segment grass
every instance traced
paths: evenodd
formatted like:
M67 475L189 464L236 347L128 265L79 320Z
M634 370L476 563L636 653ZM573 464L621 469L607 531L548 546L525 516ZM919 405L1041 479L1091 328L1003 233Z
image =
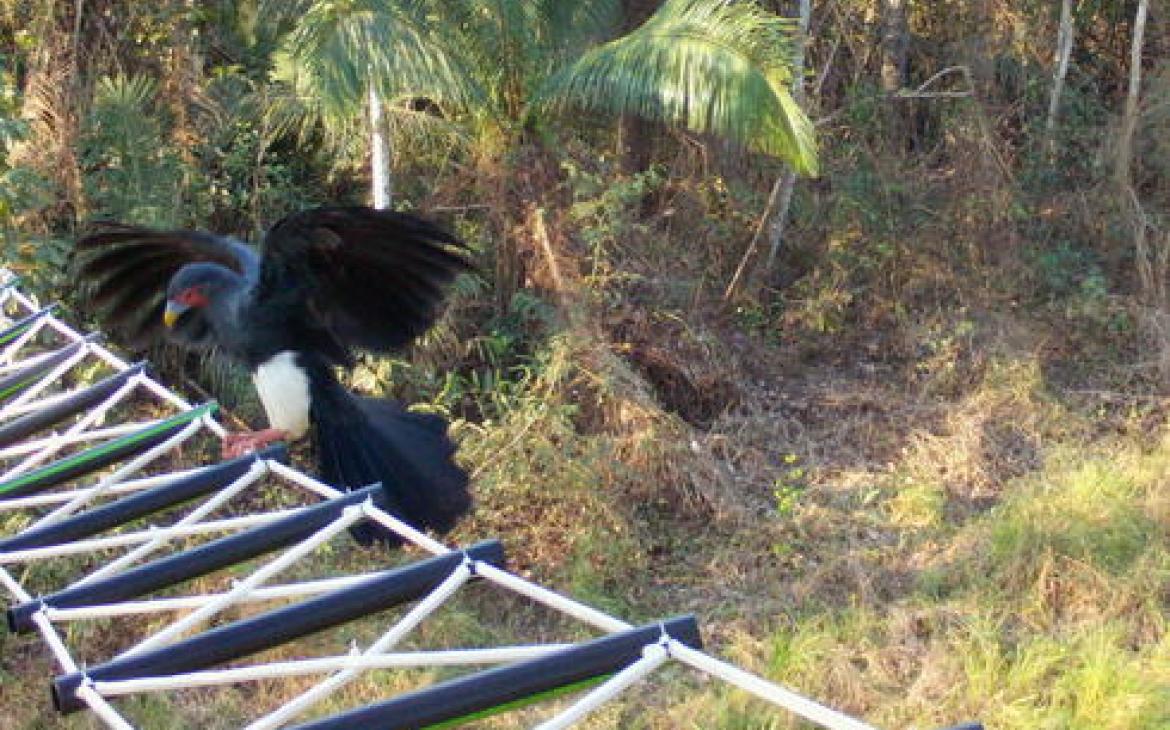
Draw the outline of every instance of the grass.
M661 469L646 443L628 444L629 434L580 434L568 409L517 410L494 429L464 434L469 457L515 448L518 458L498 459L480 475L480 511L461 531L462 540L502 533L521 571L605 609L635 619L696 609L716 653L882 727L931 728L974 717L995 728L1157 728L1170 721L1170 645L1164 637L1165 588L1170 582L1166 535L1170 514L1162 491L1170 456L1113 438L1086 450L1044 431L1039 466L1003 483L995 505L958 523L952 520L957 483L926 479L935 454L948 453L948 472L970 431L957 426L908 435L902 461L871 477L883 487L875 502L858 512L865 480L849 474L857 486L842 488L823 480L831 464L812 465L800 495L774 514L724 514L702 528L692 524L700 504L647 507L629 501L648 492L638 469ZM803 725L735 691L673 669L657 681L651 694L634 693L588 722L585 727L706 728L795 728ZM567 623L520 601L478 590L427 622L414 646L478 644L580 635ZM129 700L126 711L146 727L233 727L255 710L308 686L307 680ZM3 642L6 727L59 726L45 705L44 682L50 671L34 639L6 636ZM450 675L442 672L381 672L368 676L313 712L322 715ZM364 621L308 644L313 653L370 641L385 619ZM367 565L371 556L340 541L322 558L333 571ZM75 630L70 638L99 656L116 637L88 625ZM520 728L544 714L534 708L479 721L475 727ZM1036 423L1052 423L1059 407L1042 399L1030 401ZM1003 384L988 382L978 402L1002 408ZM646 462L615 464L611 455L621 448L639 449ZM60 727L89 727L92 722L78 715ZM791 546L777 558L773 544ZM916 475L909 483L889 475ZM983 479L973 467L966 478Z
M804 607L772 631L769 641L740 650L769 676L849 707L883 727L934 727L963 718L978 718L995 728L1155 728L1170 722L1170 690L1164 631L1168 557L1165 487L1170 458L1162 444L1148 449L1116 438L1087 448L1050 433L1051 443L1041 450L1042 466L1005 484L1000 502L958 527L943 518L948 491L942 480L895 483L885 501L884 517L903 537L878 560L921 566L917 580L893 600L872 601L855 592L846 606L832 601ZM919 474L953 464L965 438L961 429L950 430L951 449L909 449L894 472ZM1036 400L1026 418L1056 423L1037 410ZM1002 394L1003 384L993 380L984 386ZM723 710L730 719L742 712L733 705ZM981 392L982 403L1000 402Z

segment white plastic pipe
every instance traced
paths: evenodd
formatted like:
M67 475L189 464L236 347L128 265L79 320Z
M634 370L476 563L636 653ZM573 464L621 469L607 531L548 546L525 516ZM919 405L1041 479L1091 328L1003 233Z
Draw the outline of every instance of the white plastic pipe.
M0 511L34 508L69 502L79 496L88 495L97 491L97 486L80 489L42 494L4 500L0 500ZM111 496L139 491L166 484L170 484L206 468L207 467L178 471L130 480L111 485L103 489L103 493Z
M10 459L38 451L51 444L71 445L118 437L157 425L159 420L133 422L97 429L90 430L70 436L60 432L52 432L49 436L33 441L22 442L0 450L0 459Z
M16 353L44 329L51 315L45 315L32 324L29 328L10 343L0 354L0 361L5 362L11 362ZM29 307L30 314L38 310L34 307Z
M411 526L377 507L371 501L363 506L366 516L420 547L438 556L452 551L448 547Z
M643 679L663 664L670 657L663 643L656 643L644 647L641 658L589 692L560 714L537 726L534 730L563 730L572 726L616 697L623 691Z
M457 591L472 576L468 562L463 562L450 575L425 598L416 605L362 654L367 657L383 654L394 646ZM346 668L329 677L267 715L248 725L244 730L273 730L353 680L362 670L357 668Z
M51 406L76 394L82 390L80 389L76 390L50 394L40 399L24 403L20 407L14 408L9 412L9 417L13 418Z
M571 643L438 651L423 651L375 655L347 655L269 663L261 665L195 672L166 676L94 682L94 688L105 697L183 689L333 672L346 670L363 671L378 669L404 669L426 667L496 664L535 659L569 648Z
M161 544L174 538L233 531L270 523L293 515L304 508L293 509L247 515L186 525L166 527L152 527L145 530L55 545L0 553L0 564L27 562L145 543ZM86 584L95 580L96 573L73 582L74 586Z
M277 558L260 567L246 578L238 582L231 590L140 642L136 645L118 655L116 660L137 655L164 645L250 593L263 583L289 567L338 533L363 517L360 505L345 507L339 517L303 541L289 548Z
M104 418L110 409L125 399L139 384L136 378L132 378L61 434L42 440L47 442L40 450L26 458L3 475L2 480L11 479L38 465L58 452L74 438Z
M223 593L184 596L66 608L45 607L46 613L52 621L60 622L195 609L221 597ZM384 576L385 571L360 574L258 588L247 596L240 598L238 603L259 602L314 595L355 585L371 579Z
M86 703L95 714L114 730L135 730L131 724L114 708L88 683L83 683L75 692L76 696Z
M172 391L151 378L145 377L143 383L144 387L161 399L183 410L190 410L191 404ZM37 331L47 325L71 341L83 340L84 336L68 325L51 314L40 319L33 329ZM90 343L89 350L96 356L120 372L130 367L128 363L100 344ZM35 302L18 290L12 289L11 297L30 313L36 312L40 309ZM10 359L7 349L0 356L0 361ZM216 424L216 432L220 437L225 433L220 425ZM31 328L21 345L35 333ZM16 345L16 340L9 346ZM13 352L20 348L16 347Z
M372 503L362 505L368 517L391 530L400 536L433 554L440 555L451 552L450 548L382 510ZM276 461L269 460L269 466L273 473L296 485L325 498L330 499L340 496L343 492Z
M269 460L268 465L272 473L325 499L332 499L342 495L341 491L291 468L286 465L275 460Z
M200 419L189 424L182 430L161 443L152 447L125 464L103 479L91 489L84 492L79 492L70 501L54 510L33 525L39 527L54 524L68 517L105 492L112 486L131 474L139 470L160 456L192 437L203 425Z
M632 625L565 596L530 582L487 563L475 561L475 573L488 581L504 587L594 626L608 632L618 632L632 629Z
M680 661L738 687L830 730L877 730L872 726L850 717L773 683L683 644L671 638L668 647L670 655Z
M188 527L200 522L207 516L264 476L268 470L266 463L262 460L255 460L246 472L206 500L200 505L171 525L169 530L155 530L156 534L143 544L107 564L79 581L74 585L81 585L102 579L118 573L160 548L175 536L174 530ZM265 521L271 521L280 517L266 515ZM287 516L287 510L280 516Z
M33 365L43 361L55 355L54 351L48 351L40 352L33 355L22 360L16 360L6 363L0 364L0 375L5 375Z
M0 419L7 419L12 410L28 402L46 388L59 380L63 375L82 361L89 355L89 343L81 347L78 351L45 374L33 385L24 390L15 398L0 409Z

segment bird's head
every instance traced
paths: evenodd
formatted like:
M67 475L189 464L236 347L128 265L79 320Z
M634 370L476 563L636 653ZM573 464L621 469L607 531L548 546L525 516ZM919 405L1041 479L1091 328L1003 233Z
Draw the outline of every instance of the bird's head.
M177 271L168 284L166 304L164 312L164 323L169 328L182 327L190 320L199 319L206 315L206 311L221 303L241 286L242 280L238 274L218 264L201 262L186 265Z

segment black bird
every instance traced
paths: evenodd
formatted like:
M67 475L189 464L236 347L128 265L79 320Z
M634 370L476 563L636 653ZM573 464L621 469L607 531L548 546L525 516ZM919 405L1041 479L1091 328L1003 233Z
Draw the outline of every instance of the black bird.
M390 509L414 526L446 532L470 506L466 473L454 462L455 447L446 434L447 422L439 416L410 412L394 401L358 397L346 391L335 378L334 366L353 367L355 349L385 352L401 347L426 330L436 318L446 285L469 266L462 243L436 225L411 215L360 207L325 207L292 214L268 230L258 251L229 237L185 230L163 231L116 223L102 223L76 242L74 266L86 297L107 323L139 347L166 339L195 350L213 349L248 368L268 419L269 429L230 436L223 445L226 456L236 456L275 440L303 438L312 423L320 475L326 482L350 489L381 481ZM354 534L363 543L377 537L396 543L386 532L365 527Z

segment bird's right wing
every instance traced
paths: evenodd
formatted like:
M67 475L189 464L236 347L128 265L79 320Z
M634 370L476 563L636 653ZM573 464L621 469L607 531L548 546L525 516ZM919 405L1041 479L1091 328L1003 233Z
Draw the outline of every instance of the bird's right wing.
M171 277L184 265L197 262L211 262L225 266L251 279L255 279L259 266L259 257L251 248L233 239L202 232L181 230L165 231L118 223L99 223L77 241L74 248L72 266L84 302L97 312L104 324L124 336L132 346L143 347L163 341L163 315L167 285ZM203 347L210 344L207 332L171 332L191 347Z
M269 231L262 244L263 260L257 299L275 300L290 290L340 346L386 352L407 344L435 321L448 284L461 272L471 268L466 247L448 232L433 223L409 214L355 207L328 207L304 211L284 218Z

